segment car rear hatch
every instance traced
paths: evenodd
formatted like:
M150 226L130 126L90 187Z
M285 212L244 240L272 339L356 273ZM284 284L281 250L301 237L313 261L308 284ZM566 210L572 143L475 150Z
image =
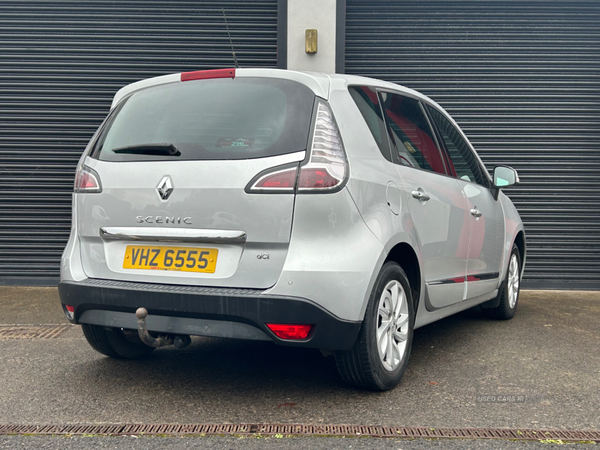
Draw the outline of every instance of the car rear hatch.
M293 216L297 167L305 158L315 106L315 93L303 84L289 80L273 78L236 78L194 79L167 83L133 92L118 103L90 146L90 153L79 167L76 181L77 221L84 271L88 277L143 282L228 287L267 288L275 284L282 270L289 243Z

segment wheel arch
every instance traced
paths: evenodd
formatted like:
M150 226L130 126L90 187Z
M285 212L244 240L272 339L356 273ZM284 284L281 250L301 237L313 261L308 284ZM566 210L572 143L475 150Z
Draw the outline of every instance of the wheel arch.
M413 299L414 301L415 317L418 309L421 290L421 270L418 257L411 245L405 242L403 242L395 245L388 253L387 257L384 262L393 261L400 265L406 274L408 278L411 287Z
M516 245L519 250L519 254L521 262L521 276L522 276L524 269L525 264L526 246L525 235L523 230L520 230L517 234L514 240L514 244Z

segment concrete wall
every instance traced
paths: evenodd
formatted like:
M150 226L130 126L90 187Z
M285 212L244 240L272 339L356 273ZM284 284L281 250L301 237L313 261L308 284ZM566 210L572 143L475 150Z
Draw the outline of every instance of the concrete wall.
M287 9L287 68L293 70L312 71L330 73L335 73L336 45L336 0L288 0ZM314 54L305 54L305 29L316 29L318 33L318 52Z

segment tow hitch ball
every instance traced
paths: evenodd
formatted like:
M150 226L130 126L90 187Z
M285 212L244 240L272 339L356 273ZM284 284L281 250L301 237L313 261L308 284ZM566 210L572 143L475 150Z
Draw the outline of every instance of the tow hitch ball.
M168 345L174 345L177 349L182 349L190 345L191 339L189 335L160 335L156 338L154 337L148 332L146 324L146 318L148 315L146 308L141 307L136 310L136 316L138 319L138 333L141 340L148 346L156 348Z

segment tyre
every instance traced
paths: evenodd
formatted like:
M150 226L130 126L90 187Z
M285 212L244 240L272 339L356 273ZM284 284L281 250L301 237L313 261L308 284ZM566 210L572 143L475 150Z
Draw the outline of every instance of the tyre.
M489 318L499 320L508 320L513 318L517 308L520 289L520 283L521 261L519 250L517 246L513 245L509 260L506 277L501 286L497 298L498 306L493 308L483 308L484 314Z
M415 309L408 279L402 268L396 262L387 262L382 268L375 283L369 301L360 333L352 349L347 351L337 351L335 357L338 370L343 380L352 385L362 388L377 391L384 391L394 388L399 382L407 367L413 339L414 313Z
M124 330L117 328L109 328L93 325L83 324L82 327L84 335L90 345L98 352L113 358L122 359L134 359L143 357L148 355L154 351L153 347L148 346L142 342L135 331L128 330Z

